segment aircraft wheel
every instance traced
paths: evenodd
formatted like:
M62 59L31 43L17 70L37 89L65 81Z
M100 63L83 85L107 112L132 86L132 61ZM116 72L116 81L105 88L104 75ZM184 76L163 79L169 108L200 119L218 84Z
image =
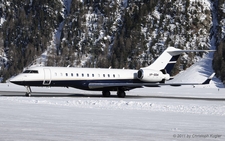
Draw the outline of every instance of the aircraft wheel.
M25 95L26 97L30 97L31 95L31 93L26 93Z
M124 98L126 95L127 94L123 91L119 91L118 90L117 95L119 98Z
M103 91L102 94L104 97L110 97L111 93L110 95L110 91Z

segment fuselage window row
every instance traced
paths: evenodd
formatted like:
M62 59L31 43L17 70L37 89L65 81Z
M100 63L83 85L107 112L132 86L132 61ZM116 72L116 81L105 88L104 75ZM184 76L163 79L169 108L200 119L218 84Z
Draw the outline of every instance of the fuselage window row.
M79 77L79 73L74 73L76 74L75 76L73 72L72 74L71 72L71 77L75 77L73 76ZM111 76L110 74L106 75L107 74L102 74L103 78L104 77L108 76L109 79ZM95 74L90 75L90 74L87 73L86 76L88 77L93 76L91 77L95 77ZM70 73L65 73L65 77L66 75L68 78L69 74ZM112 74L112 77L114 78L117 76L114 74ZM80 75L83 77L86 75L83 73ZM58 76L57 73L58 72L55 72L55 76ZM98 78L99 77L102 75L98 74ZM30 72L23 72L26 73L32 73ZM61 74L62 77L63 75L63 73L59 73ZM37 72L31 72L34 73L39 73ZM119 73L118 76L119 77L120 77Z

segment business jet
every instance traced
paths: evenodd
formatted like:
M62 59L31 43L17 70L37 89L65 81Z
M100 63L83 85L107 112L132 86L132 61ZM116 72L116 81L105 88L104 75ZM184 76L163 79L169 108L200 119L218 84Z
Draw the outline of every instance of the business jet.
M185 52L208 52L214 50L183 50L172 47L168 47L150 66L141 68L139 70L123 69L117 69L89 68L84 68L62 67L52 67L42 66L30 67L20 74L11 79L10 82L16 84L25 86L27 89L26 96L31 96L32 91L30 87L33 86L61 87L71 87L80 89L85 90L98 91L102 91L102 94L105 98L111 96L110 91L117 91L117 96L123 99L126 95L125 91L128 91L136 88L149 87L159 87L163 85L179 86L184 85L201 85L208 84L214 75L213 73L208 79L201 83L175 83L170 82L171 78L170 73L173 67L181 54Z

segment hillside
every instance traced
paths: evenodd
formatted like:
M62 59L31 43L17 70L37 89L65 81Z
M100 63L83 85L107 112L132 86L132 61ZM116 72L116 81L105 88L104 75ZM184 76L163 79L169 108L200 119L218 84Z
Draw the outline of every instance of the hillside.
M23 0L19 1L7 0L3 0L0 4L0 37L1 75L4 80L20 72L26 67L32 64L38 64L50 66L67 66L69 65L77 67L103 67L124 68L137 69L141 67L146 66L153 62L163 50L169 46L172 46L183 49L218 49L214 56L213 67L219 79L225 80L225 50L225 3L219 0L188 0L184 1L178 0L166 0L162 1L150 0L132 0L104 1L98 0L86 1L82 0L78 1L66 0L44 1L29 1ZM172 74L176 74L181 70L185 69L201 58L204 54L194 54L185 54L179 61Z

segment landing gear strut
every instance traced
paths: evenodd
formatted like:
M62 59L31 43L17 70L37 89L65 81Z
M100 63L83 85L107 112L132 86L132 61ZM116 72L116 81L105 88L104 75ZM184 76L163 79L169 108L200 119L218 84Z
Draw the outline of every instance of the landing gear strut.
M31 91L32 93L30 86L25 86L27 90L27 93L26 91L25 96L30 97L31 95Z
M103 97L110 97L111 93L110 95L110 91L104 90L102 92Z

